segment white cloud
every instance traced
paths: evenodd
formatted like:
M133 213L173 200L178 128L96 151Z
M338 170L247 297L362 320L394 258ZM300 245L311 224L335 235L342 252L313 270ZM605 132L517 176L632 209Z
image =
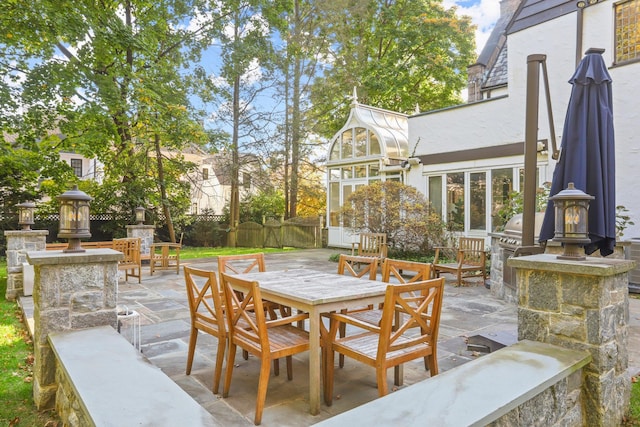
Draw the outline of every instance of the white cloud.
M443 5L447 8L457 6L457 14L470 16L473 22L477 26L476 35L476 50L479 54L485 44L500 15L500 0L476 0L473 5L466 6L469 1L459 0L443 0Z

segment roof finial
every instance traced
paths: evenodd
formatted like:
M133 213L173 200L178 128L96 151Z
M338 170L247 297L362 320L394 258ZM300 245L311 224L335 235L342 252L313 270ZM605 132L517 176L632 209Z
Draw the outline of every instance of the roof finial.
M357 90L356 86L354 86L353 91L352 99L352 103L354 106L358 104L358 101Z

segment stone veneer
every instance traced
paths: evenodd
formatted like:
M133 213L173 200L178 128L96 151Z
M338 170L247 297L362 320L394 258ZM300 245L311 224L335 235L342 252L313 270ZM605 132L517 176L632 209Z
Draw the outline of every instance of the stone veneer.
M7 286L5 296L7 300L12 301L18 297L24 295L23 268L23 263L27 262L27 251L41 251L45 250L46 244L46 236L50 233L46 230L19 230L15 231L4 231L7 244L6 254L7 264Z
M65 253L61 251L49 251L27 252L27 259L34 266L35 278L33 295L34 305L34 353L35 359L33 381L34 403L39 410L53 408L57 389L56 377L56 360L47 338L51 332L72 330L104 325L116 327L117 320L116 305L117 297L118 261L123 259L123 253L110 249L89 249L84 252L76 253Z
M612 426L620 424L629 407L631 383L627 373L628 359L627 351L629 306L628 297L628 272L636 266L634 261L589 257L584 261L559 260L556 255L543 254L508 259L508 265L517 268L518 322L518 338L539 341L577 350L587 350L593 359L584 369L582 404L585 415L585 426Z
M141 238L141 259L149 259L150 253L150 248L154 241L154 234L155 226L151 225L127 225L127 238Z

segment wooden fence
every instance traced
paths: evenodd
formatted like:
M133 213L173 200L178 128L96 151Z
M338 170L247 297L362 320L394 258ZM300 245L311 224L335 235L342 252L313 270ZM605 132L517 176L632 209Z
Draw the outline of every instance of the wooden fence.
M298 218L281 222L274 220L269 220L263 225L253 222L242 223L238 226L237 245L243 247L276 247L319 248L323 247L322 228L323 230L322 217L315 217L302 219Z

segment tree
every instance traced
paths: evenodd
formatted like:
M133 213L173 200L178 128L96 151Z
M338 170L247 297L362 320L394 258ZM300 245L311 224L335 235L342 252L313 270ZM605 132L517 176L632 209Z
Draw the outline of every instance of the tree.
M311 93L316 132L329 138L341 127L348 112L349 105L344 100L356 86L359 101L366 104L409 114L414 112L417 107L423 111L449 106L460 102L459 93L466 85L466 68L475 58L474 28L469 17L457 17L454 8L445 9L441 1L415 0L371 0L361 1L338 0L322 3L322 13L325 30L332 38L328 55L328 66L323 76L316 80Z
M423 195L414 188L396 181L375 182L361 187L351 194L342 208L343 224L354 233L370 232L375 233L386 233L389 247L399 250L429 252L433 246L441 245L446 242L446 226L436 214L432 213L428 202Z
M105 182L93 196L112 211L132 213L136 206L153 204L162 208L172 231L171 216L186 208L174 202L184 200L185 187L179 181L186 167L179 156L166 156L167 151L178 151L188 143L203 144L209 140L199 123L200 112L190 107L189 95L193 87L193 77L186 78L181 70L200 58L200 53L217 29L216 15L205 0L172 0L161 2L146 0L111 1L98 3L88 0L67 1L37 0L27 3L9 0L3 14L3 30L0 36L0 70L8 81L18 84L0 86L3 114L2 129L8 134L18 135L14 148L30 148L44 158L62 150L73 151L89 158L97 158L104 164ZM201 12L207 19L193 20L194 11ZM148 191L156 188L156 197Z

